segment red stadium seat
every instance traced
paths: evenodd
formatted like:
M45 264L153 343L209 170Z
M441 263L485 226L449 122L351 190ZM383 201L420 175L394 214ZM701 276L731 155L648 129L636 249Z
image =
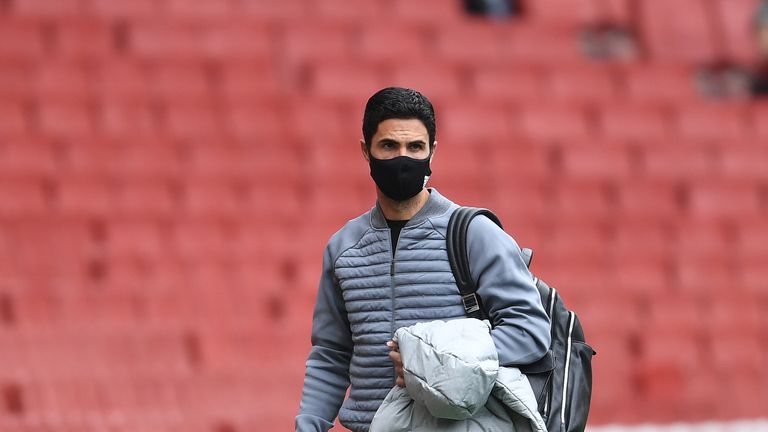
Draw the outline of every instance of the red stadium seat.
M618 215L623 218L634 218L648 220L672 220L681 215L684 209L679 192L673 183L653 179L644 181L633 181L623 184L617 188L617 199Z
M635 65L625 69L625 90L632 101L640 103L662 103L672 101L696 101L699 96L695 87L695 71L691 66L660 63L650 63L652 64Z
M677 131L683 139L694 141L738 141L747 138L747 113L744 106L719 104L713 105L684 106L677 110Z
M564 148L562 159L563 174L569 178L599 180L619 180L631 178L635 170L634 164L627 149L619 147L574 146Z
M616 100L619 93L618 82L615 71L611 68L603 66L583 65L570 65L564 64L553 68L548 77L544 94L549 94L556 101L561 101L565 103L594 103L599 104Z
M756 55L756 39L753 32L753 20L759 4L758 0L715 0L712 5L714 13L718 20L718 27L723 33L717 36L722 37L725 51L729 59L735 62L744 64L753 61Z
M663 110L658 105L629 105L622 103L602 104L599 120L600 127L599 131L602 136L610 140L643 141L663 140L668 137L670 126Z
M45 51L45 42L42 28L42 24L39 20L33 19L5 16L0 17L0 55L4 60L15 59L41 59Z
M646 177L659 180L689 180L697 182L709 177L716 170L714 154L707 146L698 146L681 143L664 147L660 146L656 148L649 146L643 150L642 163L642 172Z
M576 107L548 105L544 106L538 104L521 107L519 132L529 138L545 142L556 141L568 142L587 138L593 135L585 113Z
M521 66L508 67L504 66L484 66L472 68L473 93L478 99L499 102L511 101L516 102L538 101L544 91L544 79L542 72L536 68Z
M651 59L660 62L683 62L700 63L718 60L722 53L715 29L711 27L710 17L713 12L710 2L706 2L702 0L671 0L666 2L664 7L651 3L644 2L639 4L642 33L643 38ZM681 16L686 16L685 20L677 19Z
M690 196L690 211L695 217L707 219L729 219L738 220L743 217L757 216L761 212L760 195L760 190L755 184L745 183L727 183L723 182L715 184L704 184L696 185L692 188Z

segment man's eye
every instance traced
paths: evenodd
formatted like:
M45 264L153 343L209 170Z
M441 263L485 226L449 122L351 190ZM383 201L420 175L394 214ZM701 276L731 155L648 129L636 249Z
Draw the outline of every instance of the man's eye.
M417 144L412 144L410 147L412 151L419 151L423 149L424 148L423 145Z

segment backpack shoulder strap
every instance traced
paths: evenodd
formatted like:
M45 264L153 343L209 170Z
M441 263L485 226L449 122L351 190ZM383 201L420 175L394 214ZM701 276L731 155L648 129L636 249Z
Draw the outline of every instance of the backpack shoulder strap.
M472 318L487 319L487 314L482 305L481 299L476 294L477 287L471 276L467 248L467 234L470 222L475 217L481 215L485 216L502 228L501 222L495 214L488 209L469 207L460 207L451 215L446 235L448 257L451 268L462 298L467 316Z

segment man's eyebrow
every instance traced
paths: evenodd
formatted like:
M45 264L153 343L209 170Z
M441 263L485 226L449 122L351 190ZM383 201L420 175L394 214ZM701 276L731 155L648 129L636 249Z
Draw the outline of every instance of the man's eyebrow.
M389 138L382 138L376 143L383 144L399 144L399 141ZM423 140L413 140L415 141L411 141L407 142L407 145L418 144L422 145L426 145L426 142Z

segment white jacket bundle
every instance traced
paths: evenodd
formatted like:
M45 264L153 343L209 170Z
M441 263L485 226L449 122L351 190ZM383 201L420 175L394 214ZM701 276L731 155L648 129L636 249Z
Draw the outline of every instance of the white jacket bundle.
M536 400L526 376L515 368L499 367L496 349L490 335L490 328L487 322L469 318L449 321L432 321L398 329L393 337L399 346L404 368L405 388L395 387L389 392L371 423L370 432L427 432L435 431L458 432L548 432L537 408Z

